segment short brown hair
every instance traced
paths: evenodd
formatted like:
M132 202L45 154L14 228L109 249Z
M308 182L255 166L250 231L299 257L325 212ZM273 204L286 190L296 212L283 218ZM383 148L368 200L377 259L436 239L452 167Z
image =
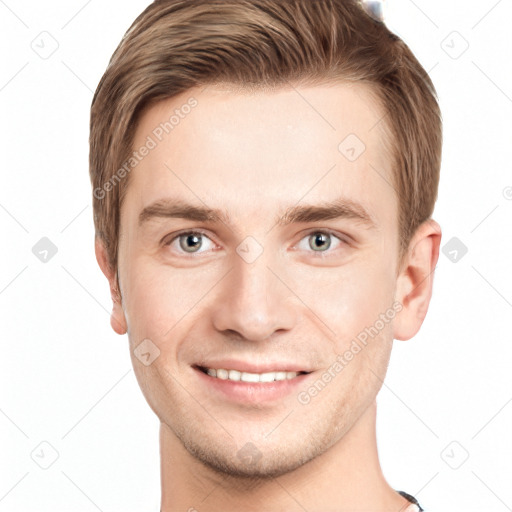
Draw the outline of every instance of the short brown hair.
M341 81L364 82L372 87L385 110L384 122L390 134L394 174L394 187L398 194L400 249L403 253L418 226L431 217L437 197L442 145L442 122L435 89L428 75L406 44L381 22L368 15L357 0L209 0L205 2L194 0L156 0L141 13L126 33L113 55L95 93L91 108L90 133L90 173L93 189L93 206L96 235L105 243L111 268L116 270L121 206L129 176L116 174L131 152L137 120L144 108L158 101L175 96L197 86L227 83L242 87L259 88L285 86L289 84L314 84Z

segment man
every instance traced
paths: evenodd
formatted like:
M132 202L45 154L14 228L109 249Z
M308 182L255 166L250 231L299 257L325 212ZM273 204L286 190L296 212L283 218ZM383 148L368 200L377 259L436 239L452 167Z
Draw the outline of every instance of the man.
M413 338L427 314L441 237L440 226L431 218L437 194L441 156L441 120L433 83L405 44L354 0L218 0L206 2L167 0L153 2L135 21L119 45L95 93L91 115L90 159L98 263L109 281L113 304L111 323L117 334L128 334L134 370L147 402L160 420L162 511L422 511L413 497L390 487L381 472L376 445L376 397L385 376L393 341Z

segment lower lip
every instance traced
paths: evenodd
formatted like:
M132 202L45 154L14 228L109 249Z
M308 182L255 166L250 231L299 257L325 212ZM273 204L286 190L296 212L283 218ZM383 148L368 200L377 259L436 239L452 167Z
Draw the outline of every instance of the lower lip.
M298 393L301 388L304 389L305 381L312 373L299 375L295 378L263 383L250 383L242 381L234 381L227 379L222 379L210 376L195 367L194 370L202 381L212 389L221 393L231 400L243 403L257 403L273 401L281 399L293 393Z

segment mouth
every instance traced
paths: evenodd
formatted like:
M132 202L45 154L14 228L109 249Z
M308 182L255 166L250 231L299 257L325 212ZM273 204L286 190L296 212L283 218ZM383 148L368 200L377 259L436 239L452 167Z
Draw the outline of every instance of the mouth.
M200 365L193 365L192 367L198 377L200 385L206 394L215 400L226 400L239 406L248 406L261 408L265 404L269 406L275 405L299 392L301 388L307 386L313 372L305 371L296 371L289 369L266 368L261 372L251 372L228 368L212 368Z
M211 377L222 380L227 380L236 382L259 383L269 383L277 381L291 380L301 375L308 374L312 372L300 371L288 371L284 370L255 373L231 369L217 368L211 368L200 366L196 366L196 368L205 374Z

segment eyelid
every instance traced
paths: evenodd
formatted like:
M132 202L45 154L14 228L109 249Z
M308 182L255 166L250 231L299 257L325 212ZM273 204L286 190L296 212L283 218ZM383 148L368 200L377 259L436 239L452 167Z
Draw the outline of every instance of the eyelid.
M328 228L312 228L306 231L304 235L302 236L301 240L306 236L316 233L328 234L333 236L337 238L342 242L349 244L353 241L350 236Z
M211 237L208 232L201 229L183 229L183 230L169 234L166 234L160 241L161 244L165 246L171 244L175 240L181 236L187 234L200 234L205 236L209 238L213 241Z

